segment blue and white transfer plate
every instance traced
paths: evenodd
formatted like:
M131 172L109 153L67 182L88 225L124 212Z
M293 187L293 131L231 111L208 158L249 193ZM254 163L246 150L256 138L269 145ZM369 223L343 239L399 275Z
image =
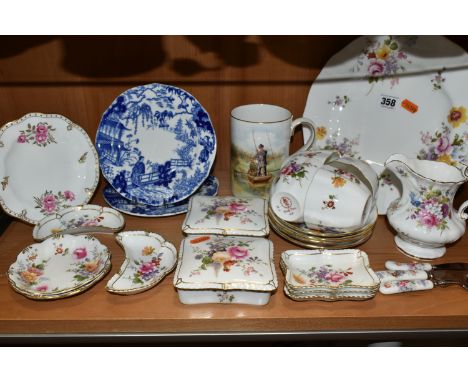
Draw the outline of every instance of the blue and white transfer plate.
M102 173L115 190L124 197L141 204L156 206L175 203L186 199L198 189L208 176L216 155L216 135L208 114L194 97L183 89L161 84L148 84L130 89L119 95L104 113L97 131L96 144Z
M113 208L127 214L142 217L159 217L170 216L185 213L187 212L190 198L180 201L176 203L162 206L152 206L136 203L124 198L114 189L109 184L104 189L103 194L105 201ZM210 175L195 194L196 195L213 196L217 195L219 184L218 179L214 176Z

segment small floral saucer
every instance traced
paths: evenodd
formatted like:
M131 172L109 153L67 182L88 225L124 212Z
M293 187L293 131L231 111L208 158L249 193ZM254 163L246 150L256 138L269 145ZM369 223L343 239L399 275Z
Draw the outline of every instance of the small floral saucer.
M156 285L169 273L174 269L177 261L177 249L169 242L165 241L163 237L155 233L140 231L126 231L117 234L116 238L119 244L124 248L126 258L120 269L119 273L114 275L107 284L106 288L108 292L118 294L126 295L139 293L148 290Z
M182 241L177 268L174 279L174 285L178 291L180 301L185 304L214 303L236 303L262 305L268 303L271 293L278 287L277 278L273 258L273 242L264 238L258 238L235 236L204 235L202 236L189 236Z
M160 206L152 206L131 201L120 195L111 185L107 185L104 190L103 193L105 201L112 207L126 214L141 217L158 217L171 216L186 213L188 208L190 197L179 202ZM219 186L219 181L215 176L210 175L195 193L200 195L213 196L217 194Z
M86 205L82 206L72 207L60 211L52 216L46 217L39 222L33 229L33 238L39 242L57 233L66 234L76 234L98 232L117 232L124 227L125 221L121 213L113 209L96 205Z
M268 204L266 200L259 198L216 197L200 196L196 195L192 197L189 203L188 212L182 227L182 231L187 234L210 234L231 235L254 236L267 236L269 233L269 226L267 216L267 212Z
M282 253L280 265L285 275L285 294L292 299L300 301L311 300L336 301L341 300L364 300L374 297L380 284L380 280L370 267L367 254L360 250L347 249L343 250L290 250Z
M111 255L108 249L92 236L86 235L55 235L41 243L31 245L21 251L16 260L10 267L8 271L9 282L15 291L31 299L48 300L63 298L77 294L89 288L100 280L110 269L110 259Z

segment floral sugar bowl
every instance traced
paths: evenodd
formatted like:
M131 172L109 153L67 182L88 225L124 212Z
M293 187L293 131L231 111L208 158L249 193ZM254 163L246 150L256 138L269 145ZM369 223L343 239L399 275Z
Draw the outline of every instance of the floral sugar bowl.
M267 216L267 203L264 199L258 198L218 197L202 196L197 195L192 197L189 203L188 211L182 227L182 231L187 234L208 234L231 235L256 236L267 236L269 233L269 226Z
M394 154L388 158L385 165L400 179L403 187L402 197L390 203L387 213L388 221L397 232L395 243L402 251L411 256L424 259L434 259L445 255L445 244L455 242L464 234L466 225L465 220L468 216L464 211L468 206L468 201L465 201L457 212L453 207L453 199L458 187L467 181L467 167L464 166L460 169L442 162L413 159L409 159L401 154Z
M174 285L177 289L180 301L184 304L192 304L211 303L265 305L269 302L271 293L277 289L278 283L273 258L273 242L264 238L232 236L204 235L206 236L189 236L182 241L179 256L178 263L174 278Z

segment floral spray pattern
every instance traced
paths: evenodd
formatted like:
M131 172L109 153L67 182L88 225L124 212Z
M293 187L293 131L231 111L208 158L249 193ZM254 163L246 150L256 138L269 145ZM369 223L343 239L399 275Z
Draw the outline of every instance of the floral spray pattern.
M328 104L334 106L332 107L337 107L344 108L350 100L350 98L346 95L342 96L337 95L333 101L328 101Z
M352 138L345 137L341 139L338 134L338 132L336 132L326 138L324 145L321 146L322 149L327 150L332 150L337 151L343 156L354 157L358 159L360 158L359 153L356 149L357 146L359 146L359 136ZM321 133L325 136L327 133Z
M163 254L161 253L155 253L156 249L151 246L146 246L141 250L141 255L143 258L148 257L148 260L137 260L133 260L133 263L136 268L136 271L133 275L133 277L129 277L133 284L143 284L153 279L163 271L166 269L166 266L160 266Z
M232 267L236 267L240 268L245 276L249 276L252 274L262 275L255 266L261 264L266 266L268 264L260 258L256 256L252 256L251 252L253 249L248 241L238 240L239 239L226 240L223 237L219 238L214 237L211 241L206 243L208 249L194 247L195 259L200 261L199 267L191 271L190 276L200 275L202 271L206 271L210 268L214 269L215 275L218 276L220 272L230 272Z
M73 218L67 221L60 221L62 227L56 228L51 229L51 233L58 233L62 231L70 228L85 227L93 227L98 225L105 218L102 216L92 217L87 214L83 215L78 218Z
M421 149L417 155L418 159L434 160L443 162L452 165L465 161L466 156L465 149L465 143L468 138L468 132L460 133L454 131L467 121L467 111L465 107L461 106L451 108L447 117L447 122L442 122L442 127L440 131L436 131L432 136L429 132L421 132L421 141L425 147Z
M212 203L201 205L201 211L205 212L205 216L197 221L196 224L205 222L206 220L215 219L218 224L221 220L228 221L233 217L238 218L241 224L245 224L252 223L258 225L250 218L256 216L260 216L259 213L249 207L249 201L241 199L213 199Z
M39 262L35 261L38 255L36 253L28 256L26 264L21 264L18 270L19 275L22 281L35 291L43 292L48 290L50 288L47 284L48 278L44 276L44 270L47 263L49 259L45 259Z
M441 90L443 82L445 82L445 77L442 76L442 74L445 70L445 68L441 68L443 69L437 71L437 73L431 81L431 82L433 86L433 90Z
M334 269L332 265L327 264L319 267L312 267L307 270L301 270L297 273L293 273L293 278L298 284L303 285L328 284L331 285L347 285L352 283L350 277L353 273L350 267L345 270L339 269Z
M360 184L360 180L353 174L349 172L345 171L341 169L334 169L334 174L331 179L332 180L332 184L335 188L339 188L345 186L345 184L349 181L358 184Z
M409 209L410 216L406 219L416 220L418 226L425 227L430 230L433 228L442 231L448 228L447 224L448 222L447 218L451 218L449 190L444 193L438 189L434 189L432 186L428 188L422 185L418 193L411 191L410 194L411 206Z
M412 64L405 53L401 48L398 42L391 36L390 36L382 42L379 41L369 40L368 46L362 52L357 61L357 66L350 70L360 72L363 67L366 71L366 77L370 83L381 81L383 81L386 76L391 76L392 77L390 81L391 88L399 83L399 79L397 75L406 72L406 64Z
M21 130L19 135L16 141L21 144L26 143L31 143L40 147L44 147L51 143L57 143L54 138L51 132L56 130L51 125L45 122L41 122L35 125L28 124L27 130Z
M70 202L75 201L75 194L69 190L64 191L59 191L55 196L52 191L45 191L43 195L34 198L36 204L35 208L39 208L41 213L48 215L52 214L59 210L63 208L67 208L71 206Z
M336 195L329 195L327 200L323 200L322 203L322 210L329 209L336 209L336 202L337 200Z
M73 277L77 282L81 282L86 280L95 275L100 269L102 264L102 260L103 256L101 255L96 246L88 252L87 247L80 247L73 250L72 253L73 259L75 260L75 264L69 269L66 271L74 273ZM65 253L68 254L68 251Z

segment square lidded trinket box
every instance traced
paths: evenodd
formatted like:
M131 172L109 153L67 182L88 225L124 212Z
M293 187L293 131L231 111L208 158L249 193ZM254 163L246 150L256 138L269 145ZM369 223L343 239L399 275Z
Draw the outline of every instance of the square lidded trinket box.
M182 241L179 253L179 260L174 278L174 285L177 289L180 301L185 304L214 303L236 303L241 304L264 305L268 303L272 292L276 290L278 285L273 256L273 242L264 238L259 238L240 236L204 235L206 236L189 236Z
M192 197L189 203L188 211L182 227L182 231L187 234L204 234L235 235L261 237L269 235L269 225L267 215L268 204L266 200L259 198L218 197L200 196L197 195Z

